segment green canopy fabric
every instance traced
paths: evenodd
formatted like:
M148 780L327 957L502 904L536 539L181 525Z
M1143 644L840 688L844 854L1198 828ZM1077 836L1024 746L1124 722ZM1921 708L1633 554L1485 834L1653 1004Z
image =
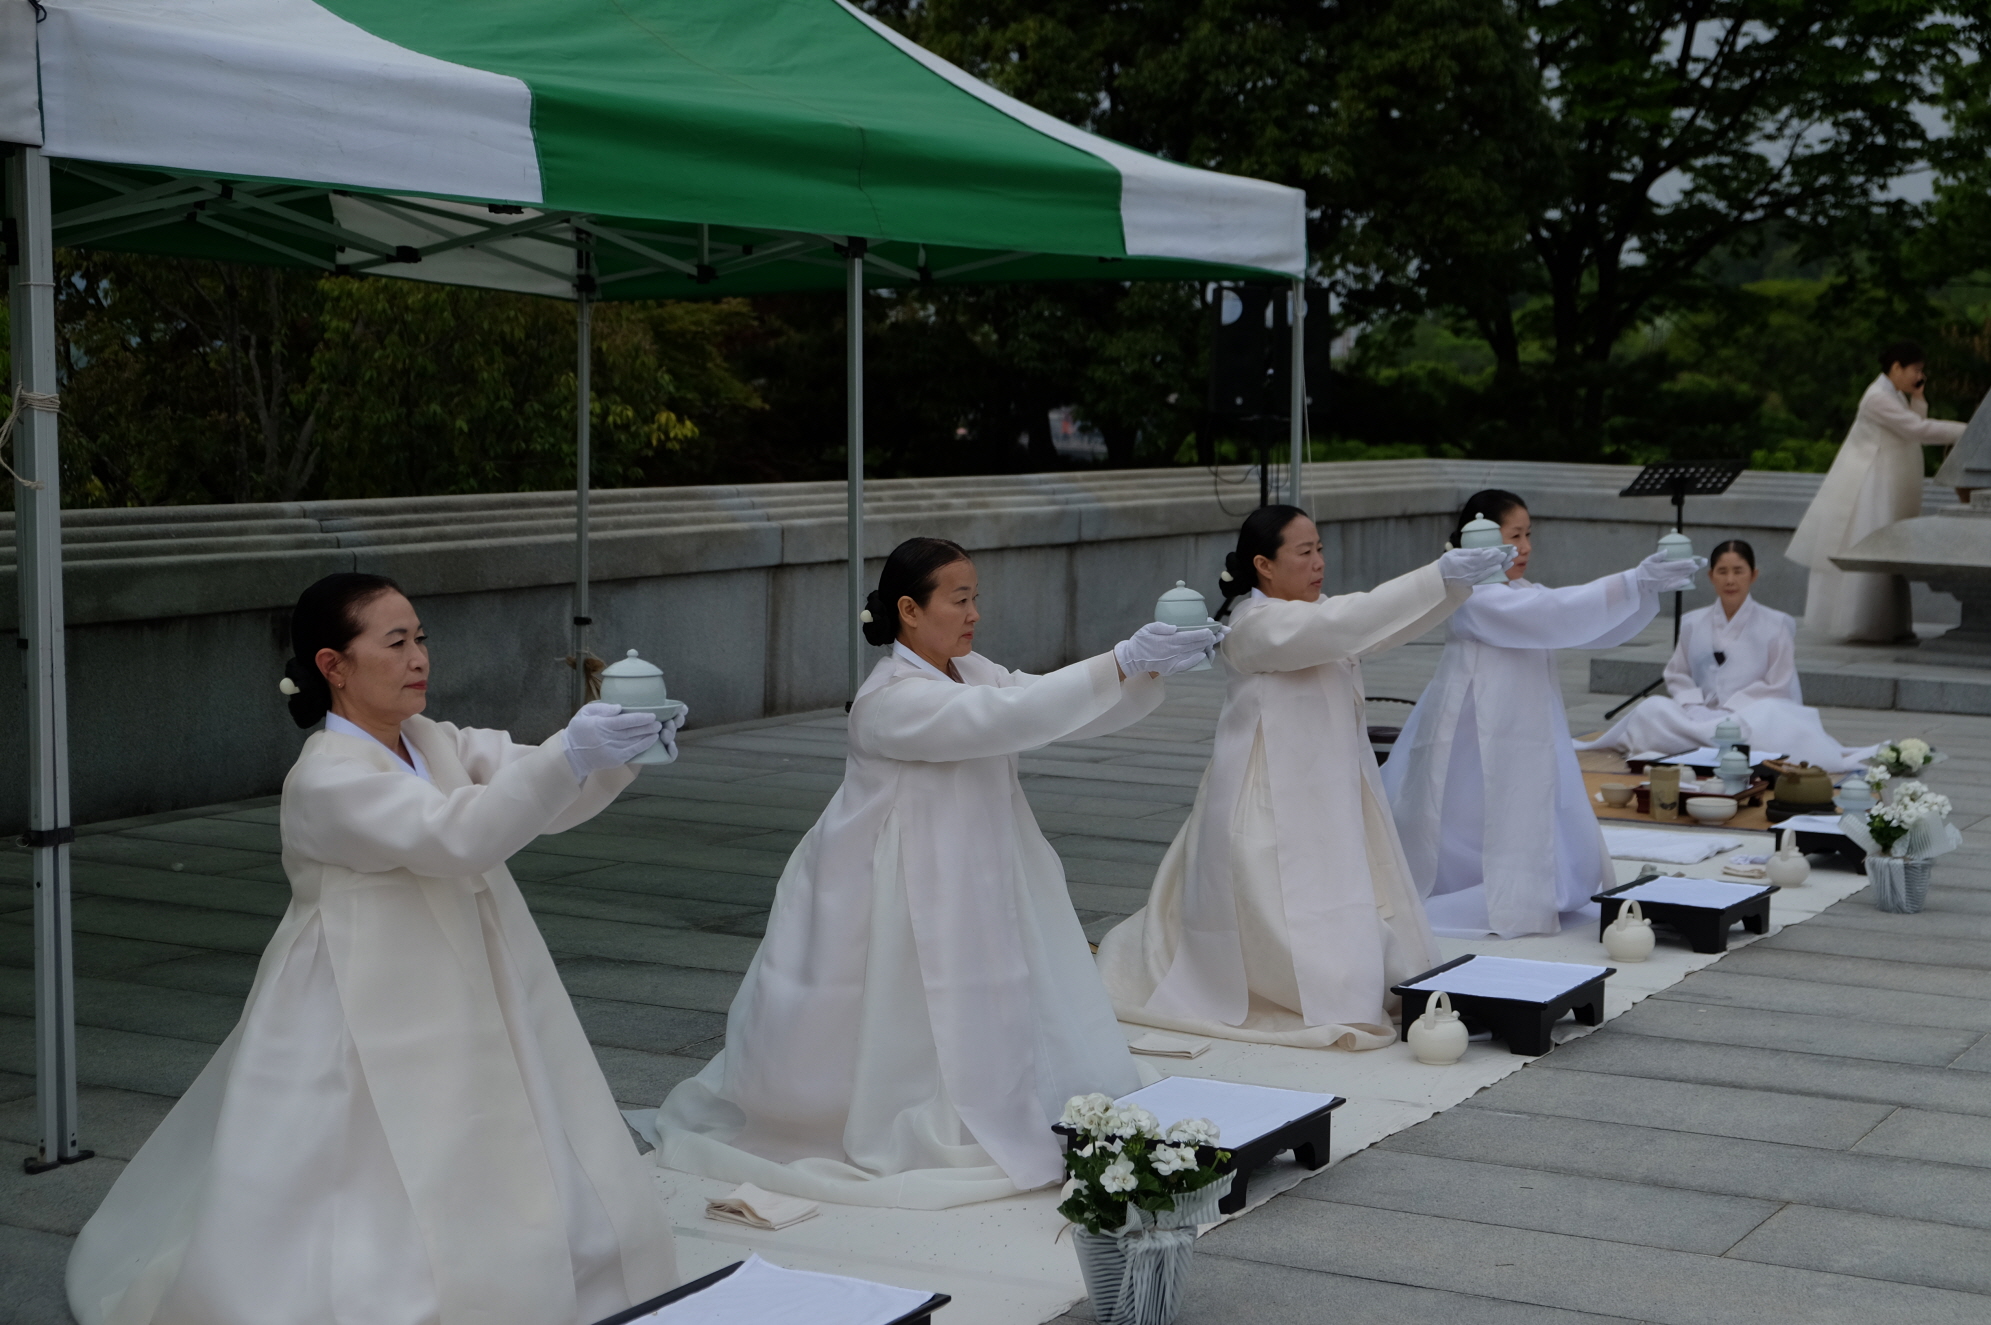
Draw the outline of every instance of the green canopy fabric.
M1047 279L1292 278L1304 272L1304 199L1296 189L1179 166L1083 132L996 92L841 0L481 0L50 0L38 32L41 144L53 167L54 242L350 270L572 297L577 224L590 232L598 298L693 297L842 286L845 266L831 247L853 236L868 241L867 279L875 284Z

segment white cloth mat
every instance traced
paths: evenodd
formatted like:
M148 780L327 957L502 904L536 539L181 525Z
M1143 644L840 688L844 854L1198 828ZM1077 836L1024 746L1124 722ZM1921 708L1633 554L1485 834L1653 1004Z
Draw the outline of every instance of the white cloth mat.
M1233 1149L1333 1103L1339 1096L1183 1076L1167 1077L1115 1102L1140 1105L1156 1116L1163 1129L1184 1118L1206 1118L1218 1125L1220 1146Z
M1650 881L1614 895L1621 899L1708 908L1724 908L1766 893L1769 889L1764 885L1726 882L1718 880L1667 876Z
M932 1293L836 1275L785 1269L751 1255L733 1274L706 1289L636 1319L631 1325L736 1325L885 1325L911 1312L932 1298Z
M1608 853L1614 858L1686 865L1694 864L1745 845L1743 839L1708 835L1700 832L1688 833L1610 825L1601 825Z
M1193 1059L1208 1051L1213 1043L1210 1039L1195 1037L1166 1035L1159 1032L1149 1031L1130 1042L1129 1048L1134 1054L1177 1059Z
M1779 833L1785 830L1845 836L1840 823L1840 816L1833 814L1808 814L1793 816L1774 826L1773 831Z
M724 1197L708 1199L706 1203L706 1218L740 1224L767 1231L777 1231L816 1216L821 1209L816 1202L796 1197L768 1192L752 1184L743 1184Z
M1704 746L1681 754L1661 756L1650 753L1635 755L1631 757L1658 764L1712 767L1719 763L1719 752L1716 747ZM1786 754L1771 752L1758 752L1752 750L1748 756L1752 766L1768 761L1786 758Z
M1476 955L1470 961L1414 983L1409 988L1476 996L1544 1002L1603 974L1607 967Z

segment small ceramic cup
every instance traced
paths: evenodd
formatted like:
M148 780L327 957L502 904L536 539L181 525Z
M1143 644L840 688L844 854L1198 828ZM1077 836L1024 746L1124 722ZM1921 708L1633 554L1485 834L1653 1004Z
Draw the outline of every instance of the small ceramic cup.
M1612 783L1605 783L1600 785L1600 792L1605 804L1615 807L1623 807L1629 804L1633 798L1635 789L1628 784Z

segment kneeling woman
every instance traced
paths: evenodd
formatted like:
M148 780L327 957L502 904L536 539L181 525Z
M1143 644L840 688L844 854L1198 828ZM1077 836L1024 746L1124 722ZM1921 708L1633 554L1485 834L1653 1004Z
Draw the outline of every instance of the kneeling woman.
M1228 685L1211 761L1189 817L1164 858L1145 908L1117 926L1100 946L1099 965L1120 1016L1127 1021L1251 1041L1307 1047L1372 1049L1392 1043L1389 985L1434 966L1439 960L1396 835L1366 732L1359 659L1421 635L1466 600L1475 579L1507 563L1507 548L1448 552L1436 562L1363 593L1321 598L1324 565L1318 528L1298 507L1268 505L1246 518L1221 586L1234 623L1221 649Z
M542 746L515 745L504 732L461 728L423 718L430 667L419 618L393 582L374 575L334 574L309 587L297 602L285 687L298 726L316 726L284 784L279 823L292 900L263 956L239 1024L124 1171L78 1238L68 1265L68 1301L80 1325L244 1325L329 1321L413 1325L473 1320L498 1325L585 1325L670 1289L677 1281L670 1224L505 860L541 834L561 831L596 815L636 776L626 765L659 735L654 717L591 704Z
M911 538L890 554L866 611L866 639L890 646L851 706L844 784L787 862L762 943L729 1012L724 1049L694 1078L675 1087L659 1111L659 1162L671 1168L837 1203L931 1209L1006 1196L1061 1180L1063 1161L1050 1128L1074 1093L1129 1093L1142 1082L1100 983L1056 854L1040 832L1016 777L1016 755L1059 739L1117 731L1151 712L1164 696L1155 675L1184 670L1208 655L1216 634L1151 624L1112 651L1040 677L1009 671L971 651L978 618L976 569L961 547L942 539Z
M1523 500L1510 492L1488 490L1475 494L1462 508L1452 541L1477 514L1500 524L1504 540L1519 550L1505 581L1478 586L1452 619L1437 671L1403 728L1382 776L1430 922L1440 935L1512 937L1560 932L1563 916L1591 905L1588 898L1616 880L1575 756L1553 649L1614 647L1634 637L1657 614L1661 593L1686 587L1703 563L1698 558L1669 561L1656 554L1634 568L1578 586L1551 589L1522 579L1531 551L1531 518Z
M1859 767L1874 750L1844 748L1826 732L1816 709L1804 706L1795 663L1795 619L1755 601L1749 594L1758 574L1752 547L1742 540L1728 540L1715 549L1708 572L1719 601L1682 617L1680 639L1664 673L1668 694L1645 699L1598 739L1576 744L1578 750L1600 749L1636 753L1678 754L1714 744L1717 724L1732 717L1755 752L1786 755L1837 772Z

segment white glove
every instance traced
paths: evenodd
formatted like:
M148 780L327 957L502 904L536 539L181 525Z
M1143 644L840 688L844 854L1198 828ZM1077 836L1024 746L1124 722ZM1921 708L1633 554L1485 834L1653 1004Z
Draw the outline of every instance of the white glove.
M1446 583L1472 585L1479 583L1495 570L1503 572L1513 563L1518 550L1512 545L1503 544L1492 547L1448 550L1437 559L1441 576Z
M1122 671L1129 677L1141 672L1153 672L1166 676L1186 671L1210 657L1221 638L1220 629L1207 627L1184 629L1162 622L1151 622L1115 646L1113 652Z
M676 736L689 714L689 708L687 704L672 718L663 724L659 739L672 760L677 758Z
M1691 586L1696 574L1707 566L1706 558L1669 559L1662 553L1655 552L1640 563L1636 569L1637 582L1642 587L1661 593L1683 590Z
M656 742L663 726L654 715L640 712L625 712L619 704L595 702L584 706L572 718L563 733L566 757L578 781L584 781L592 774L625 765Z

